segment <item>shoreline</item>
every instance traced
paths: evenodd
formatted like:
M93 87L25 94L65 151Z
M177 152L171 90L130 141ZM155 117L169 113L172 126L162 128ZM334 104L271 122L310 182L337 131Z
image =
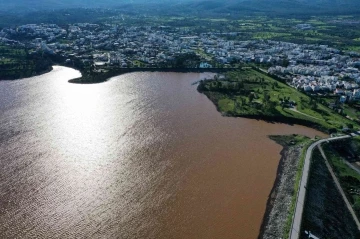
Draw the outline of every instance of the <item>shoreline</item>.
M294 124L300 125L314 129L318 130L326 134L330 134L329 133L328 129L324 128L319 124L309 121L302 119L286 117L287 116L281 116L261 115L240 114L233 114L229 113L221 112L218 105L204 92L198 90L198 92L203 94L206 95L209 100L215 105L216 109L222 116L227 117L238 117L257 120L261 120L266 122L269 123L282 123L290 125L296 125Z
M0 78L0 81L13 81L25 79L29 78L43 75L52 71L53 71L53 66L57 66L55 65L53 65L48 68L40 72L36 72L35 74L28 75L23 77L17 78Z
M42 75L48 73L52 71L54 66L59 66L71 68L79 71L82 76L77 78L68 80L69 83L80 84L94 84L106 82L113 77L118 76L129 73L142 72L163 72L186 73L203 73L207 72L216 73L221 73L229 71L237 70L239 68L163 68L159 67L149 68L113 68L106 72L94 72L90 75L84 71L84 69L71 65L64 64L60 63L55 63L45 70L38 72L34 74L19 78L0 78L0 81L12 81L24 79Z
M308 121L305 120L292 118L280 116L275 116L255 115L237 115L221 114L225 117L238 117L250 119L265 121L265 122L274 124L276 123L283 124L287 124L292 126L295 125L299 125L311 128L319 131L326 134L329 134L329 132L318 124Z
M118 76L129 73L138 72L164 72L187 73L203 73L208 72L217 73L221 73L229 71L237 70L239 68L118 68L108 72L101 72L88 76L81 71L80 69L72 67L73 68L80 71L82 75L81 77L69 80L68 83L79 84L97 84L106 82L113 77ZM304 126L318 130L324 133L329 134L328 129L324 128L319 124L312 122L306 120L293 118L282 116L256 115L237 115L226 113L222 113L223 116L228 117L239 117L258 120L262 120L269 123L282 123L292 125L296 124ZM205 92L203 92L197 89L199 93L205 94L209 100L213 102L218 112L221 112L218 107Z
M290 145L282 141L285 138L290 136L275 136L269 136L269 138L283 147L280 153L281 156L276 173L276 177L272 188L269 194L263 219L260 227L258 239L262 239L281 238L283 235L291 204L293 193L288 192L294 190L294 183L296 178L297 170L293 170L299 166L302 149L306 144Z
M199 93L204 94L215 106L217 111L223 115L221 116L230 117L239 117L251 119L260 120L270 123L284 123L289 125L293 125L295 124L305 126L314 129L318 130L326 134L330 134L332 129L326 128L324 127L320 124L313 121L298 118L288 117L283 115L255 114L238 114L230 112L222 112L215 98L210 95L207 91L203 91L199 86L201 85L199 85L197 89Z
M36 75L15 79L0 79L0 81L12 81L24 79L45 74L50 72L54 69L53 66L57 66L68 67L79 71L82 76L77 78L68 80L69 83L78 84L97 84L106 82L113 77L118 76L129 73L138 72L164 72L187 73L203 73L208 72L217 73L221 73L238 69L239 68L118 68L108 72L103 73L103 72L96 73L89 78L81 69L77 67L60 64L55 64L48 69L40 73L34 74ZM198 92L206 95L210 101L212 101L216 107L217 111L221 113L225 117L240 117L250 119L261 120L270 123L282 123L290 125L294 125L295 124L304 126L318 130L324 133L328 134L329 132L319 124L305 120L281 116L259 115L246 115L248 114L240 115L232 114L221 112L217 104L215 104L211 98L206 93L201 91L198 88Z
M291 158L290 151L297 149L301 152L302 147L298 145L292 145L286 144L279 142L272 137L287 137L285 136L268 136L269 138L282 146L280 153L281 157L277 167L275 180L267 199L265 211L262 220L260 227L260 231L257 239L264 238L270 238L265 236L275 236L268 231L269 224L277 224L277 222L272 219L271 215L275 207L276 200L279 195L281 188L282 181L285 176L286 179L286 169L289 164L289 162L293 162L294 158ZM301 123L296 119L278 116L256 115L237 115L222 113L223 117L239 117L260 120L265 121L272 124L279 123L284 123L290 125L296 124L300 125L304 125L312 128L316 128L313 123L305 121ZM205 69L198 69L194 70L188 69L179 69L176 71L173 69L159 70L159 68L145 68L148 69L144 72L179 72L188 73L193 72L197 73L202 72L212 72L211 70ZM89 84L102 83L100 82L70 82L70 81L83 79L83 77L69 80L70 83ZM129 70L116 75L126 74L132 72L140 72L139 69L130 68ZM62 65L55 65L51 66L51 70L54 70L54 66L64 66ZM227 71L232 69L227 68L222 71ZM111 77L103 81L104 83L111 78ZM295 161L299 162L300 156ZM219 112L217 104L214 104ZM281 212L287 215L287 211ZM80 70L72 67L70 68L75 69L81 72ZM63 67L69 67L68 65ZM219 69L213 69L214 71ZM110 72L113 74L116 72ZM42 73L44 74L48 72Z
M69 83L78 84L97 84L106 82L113 77L129 73L136 72L164 72L187 73L203 73L208 72L217 73L221 73L238 69L239 68L118 68L108 72L103 73L103 72L96 73L89 77L83 71L83 70L77 67L60 64L55 64L45 71L35 75L27 77L15 79L0 79L0 81L12 81L24 79L45 74L50 72L53 70L53 66L57 66L68 67L79 71L82 76L77 78L68 80ZM327 129L325 129L318 124L305 120L292 118L281 116L257 115L238 115L226 113L221 112L218 106L206 93L201 91L197 89L199 93L205 94L209 100L213 102L216 107L217 111L221 113L224 117L239 117L251 119L260 120L270 123L282 123L292 125L296 124L312 128L320 131L324 133L328 134Z
M258 238L259 239L265 238L265 234L268 234L272 236L278 236L276 235L271 234L273 233L266 232L266 228L270 223L270 213L272 212L277 194L278 194L280 183L281 178L284 168L284 161L286 160L285 153L289 148L288 146L283 146L282 150L280 152L281 157L278 166L276 173L276 177L272 188L270 192L267 200L265 212L263 217Z
M90 75L82 71L81 69L75 68L81 72L82 76L78 78L69 80L68 83L81 84L93 84L102 83L107 81L111 78L117 76L128 73L139 72L164 72L187 73L206 73L204 72L220 73L228 71L236 70L238 68L160 68L162 67L156 68L114 68L107 72L94 72Z

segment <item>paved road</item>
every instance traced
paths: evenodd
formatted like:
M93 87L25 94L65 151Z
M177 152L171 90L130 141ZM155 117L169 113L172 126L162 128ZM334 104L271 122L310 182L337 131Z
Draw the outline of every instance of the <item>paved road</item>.
M319 120L321 121L322 119L315 117L309 115L301 112L299 111L295 108L289 108L289 110L296 112L303 115L314 119Z
M268 71L259 67L258 68L259 70L266 74L268 74Z
M344 160L345 164L346 164L351 168L357 172L359 175L360 173L360 169L357 167L348 162L349 161Z
M296 207L294 215L289 238L292 239L298 239L300 235L300 230L302 219L304 205L306 193L306 188L308 181L310 165L310 161L312 154L314 148L318 145L324 142L329 141L339 140L342 139L349 138L352 136L347 135L346 136L342 136L338 137L323 139L316 142L311 145L308 149L306 153L302 176L301 180L297 197Z
M325 163L331 175L334 182L335 182L336 186L342 197L344 201L356 224L357 224L358 230L360 230L360 223L353 209L344 192L335 174L332 169L331 165L330 165L324 152L320 144L318 147L325 161Z

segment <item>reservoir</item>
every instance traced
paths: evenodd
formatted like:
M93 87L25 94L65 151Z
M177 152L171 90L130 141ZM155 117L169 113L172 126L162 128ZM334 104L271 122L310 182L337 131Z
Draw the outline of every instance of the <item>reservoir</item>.
M200 94L192 83L212 74L140 72L122 75L100 84L82 85L68 83L69 79L80 77L79 72L69 68L55 66L52 72L28 79L0 82L0 238L187 238L257 238L265 210L267 199L273 185L282 147L269 139L267 135L299 133L312 137L321 133L310 128L239 118L223 117L205 95Z

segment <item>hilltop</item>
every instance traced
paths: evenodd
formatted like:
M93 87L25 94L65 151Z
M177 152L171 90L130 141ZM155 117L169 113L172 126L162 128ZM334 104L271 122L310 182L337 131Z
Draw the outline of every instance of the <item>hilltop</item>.
M102 1L90 0L66 0L62 1L48 0L15 0L11 1L2 1L0 4L1 11L10 11L14 12L23 11L37 11L73 8L108 8L129 6L138 7L146 5L147 8L138 9L145 12L149 7L153 7L154 13L175 14L186 12L205 14L252 14L256 13L277 14L300 14L304 15L315 14L324 14L335 13L339 14L356 13L360 13L360 2L356 0L279 0L225 0L227 1L213 0L208 1L200 0L182 0L175 3L169 0L164 0L158 1L152 0L148 1L140 0L106 0Z

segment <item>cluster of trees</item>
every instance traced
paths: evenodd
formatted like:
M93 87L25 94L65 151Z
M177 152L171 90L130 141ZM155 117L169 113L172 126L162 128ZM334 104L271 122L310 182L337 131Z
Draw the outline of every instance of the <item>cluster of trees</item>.
M217 80L212 80L214 81L201 81L198 87L198 90L201 91L209 91L227 93L243 93L243 91L245 91L243 82L233 82Z
M171 66L174 68L199 68L201 60L199 56L192 52L193 53L178 54L180 55L175 56L175 59L171 62Z
M51 70L53 62L50 56L44 54L40 52L35 52L30 54L25 48L10 46L0 46L0 54L3 58L0 58L0 79L14 79L28 77L33 76L37 74Z

